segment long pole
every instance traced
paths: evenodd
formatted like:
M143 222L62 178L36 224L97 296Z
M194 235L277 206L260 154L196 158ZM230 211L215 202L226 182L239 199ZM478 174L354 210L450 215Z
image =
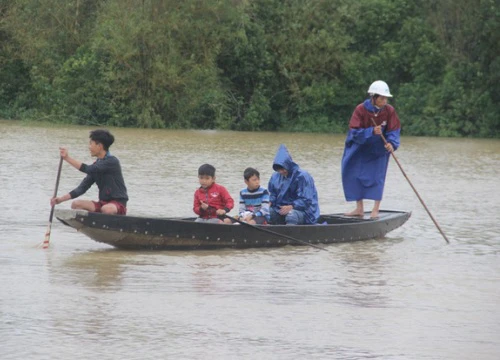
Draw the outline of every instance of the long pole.
M391 149L390 152L393 158L397 164L401 171L404 176L408 182L426 211L433 222L447 243L449 243L449 241L447 237L444 233L435 219L428 208L418 192L403 169L399 161L394 153L394 150ZM388 143L386 139L382 133L380 135L386 146ZM372 122L373 122L374 126L378 126L373 118L371 118Z
M251 227L257 230L271 234L291 240L304 245L308 245L323 251L329 251L326 249L318 246L298 239L292 237L287 235L278 233L264 228L262 227L253 225L230 216L226 215L224 215L228 218L233 221L235 221L243 225Z
M55 206L52 206L49 218L49 221L42 247L45 249L49 247L49 244L51 232L51 227L53 219L54 211ZM57 175L55 188L53 197L56 197L58 189L60 178L62 167L63 159L61 156L60 160Z

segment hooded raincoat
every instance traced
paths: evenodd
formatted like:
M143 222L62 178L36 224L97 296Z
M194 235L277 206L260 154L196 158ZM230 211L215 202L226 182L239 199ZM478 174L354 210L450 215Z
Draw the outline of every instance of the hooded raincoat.
M373 133L373 119L377 125L382 125L382 131L387 141L392 144L394 151L400 146L400 121L395 110L390 104L380 109L374 108L369 98L363 103L358 105L350 119L349 130L345 143L345 147L342 160L342 180L345 197L347 201L356 201L364 199L381 200L382 198L390 153L385 149L382 137Z
M272 175L268 185L268 190L270 194L270 204L277 213L282 205L292 205L294 209L305 213L305 224L315 224L318 220L320 214L317 191L312 176L306 171L301 169L292 159L285 145L281 144L274 159L273 166L278 165L286 169L288 173L287 177L282 176L278 171Z

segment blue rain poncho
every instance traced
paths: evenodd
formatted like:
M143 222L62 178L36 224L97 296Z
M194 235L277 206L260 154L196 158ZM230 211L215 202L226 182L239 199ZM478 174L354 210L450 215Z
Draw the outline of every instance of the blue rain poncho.
M400 121L394 108L388 104L381 109L374 108L369 98L364 103L357 105L349 124L350 128L346 139L341 168L342 172L342 182L346 201L356 201L364 199L381 200L382 198L390 153L385 149L383 140L380 136L373 133L373 119L377 125L382 125L383 133L386 140L392 144L394 151L400 146Z
M305 214L305 224L315 224L318 220L320 214L317 191L312 176L306 171L301 169L292 159L285 145L281 144L274 159L273 166L278 165L286 169L288 173L287 177L282 176L278 171L272 175L268 185L268 190L270 194L270 204L277 213L282 205L292 205L295 210L303 211Z

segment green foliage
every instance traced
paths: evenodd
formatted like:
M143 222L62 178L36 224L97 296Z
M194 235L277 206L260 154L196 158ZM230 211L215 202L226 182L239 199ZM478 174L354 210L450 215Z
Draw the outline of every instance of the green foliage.
M29 73L25 67L22 61L9 59L2 59L1 63L0 78L0 84L3 84L0 88L0 115L5 118L9 118L16 114L12 112L20 103L24 103L23 99L25 94L29 91L30 83Z
M500 4L494 0L358 0L291 0L287 1L263 0L107 0L48 0L41 2L26 0L0 1L0 116L49 120L91 125L109 125L133 127L210 128L257 131L265 130L345 133L353 108L364 99L370 82L379 79L387 81L395 97L391 100L401 118L404 133L418 135L500 137L500 93L495 89L500 80Z
M119 105L116 115L120 118L129 118L133 125L147 127L214 127L227 116L223 110L226 106L225 89L221 86L215 61L219 51L221 39L229 32L232 8L224 1L208 5L198 1L191 0L182 2L172 1L110 1L104 6L96 28L92 44L94 51L103 54L107 60L105 76L113 92L113 101ZM121 109L122 103L127 105Z
M95 52L90 51L87 47L82 47L77 50L75 55L66 60L61 69L59 70L52 83L56 95L57 104L53 106L53 111L71 119L78 124L97 124L101 125L106 124L113 118L114 111L111 100L112 93L108 82L103 81L103 74L102 63Z

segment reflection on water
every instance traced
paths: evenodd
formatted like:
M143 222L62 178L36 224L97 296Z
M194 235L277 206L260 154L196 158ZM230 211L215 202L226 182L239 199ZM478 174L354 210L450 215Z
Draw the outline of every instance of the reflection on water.
M91 290L99 291L120 291L121 283L123 269L131 259L125 255L121 251L111 250L86 252L77 254L66 259L62 267L56 269L53 271L63 271L69 284L73 284L77 283Z
M286 359L323 358L350 359L497 359L500 352L499 276L500 229L498 225L499 195L495 190L500 173L500 142L496 140L404 138L397 158L452 243L447 246L395 164L391 161L382 208L412 210L412 219L385 239L329 246L328 253L309 247L184 252L152 251L119 251L91 240L59 223L53 223L51 246L46 252L34 247L42 241L49 215L48 200L52 194L58 165L58 145L68 145L72 157L90 162L87 148L89 127L35 127L0 121L0 281L2 288L0 300L1 359L88 359L97 355L104 359L211 358ZM287 144L295 161L315 177L323 213L343 212L354 206L344 202L340 180L340 165L344 135L112 129L117 139L111 150L121 160L131 200L129 214L159 216L192 216L192 197L197 184L197 168L206 161L217 167L217 179L236 198L243 185L242 172L247 165L260 169L263 185L269 180L274 153L281 142ZM74 188L84 176L65 163L59 188L61 194ZM84 198L97 198L97 191L93 188Z

